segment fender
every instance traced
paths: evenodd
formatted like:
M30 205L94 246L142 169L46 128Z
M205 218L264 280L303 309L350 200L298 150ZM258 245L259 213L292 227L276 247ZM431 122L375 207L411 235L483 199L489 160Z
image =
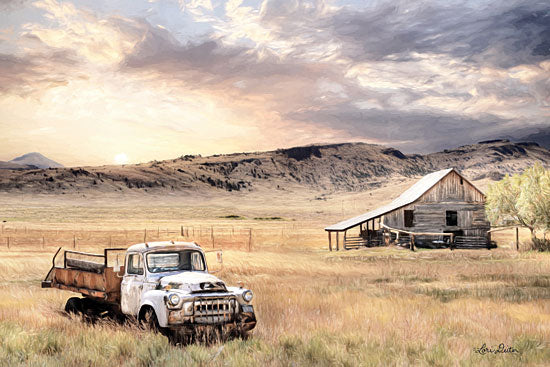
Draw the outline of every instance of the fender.
M144 306L151 306L155 312L158 322L160 327L168 327L168 321L167 308L164 301L165 291L156 290L152 290L143 294L141 303L140 308L140 313Z

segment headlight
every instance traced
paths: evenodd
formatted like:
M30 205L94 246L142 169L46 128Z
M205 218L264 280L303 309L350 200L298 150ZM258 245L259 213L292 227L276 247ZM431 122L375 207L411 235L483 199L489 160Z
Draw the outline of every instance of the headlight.
M253 294L251 290L247 290L243 292L242 296L244 300L248 303L249 301L250 303L253 297Z
M189 316L187 315L192 315L193 313L194 302L185 302L183 306L184 314L184 315Z
M180 300L180 299L179 295L173 293L168 296L168 303L172 306L176 306L179 304Z

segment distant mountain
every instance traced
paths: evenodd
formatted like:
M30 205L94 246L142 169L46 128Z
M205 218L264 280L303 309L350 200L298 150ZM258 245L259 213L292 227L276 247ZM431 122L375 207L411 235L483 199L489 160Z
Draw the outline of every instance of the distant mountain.
M218 191L237 192L282 190L286 192L311 191L318 193L329 193L339 191L358 191L387 185L403 178L416 178L431 172L452 167L457 168L470 180L488 179L497 180L508 174L518 173L538 162L550 168L550 150L533 143L515 143L505 140L492 140L425 155L415 154L405 154L395 149L379 145L356 143L305 146L264 152L227 154L204 157L197 155L186 155L175 159L120 166L109 166L58 168L44 170L20 171L0 170L0 191L10 191L30 193L50 193L54 194L128 192L165 194L179 192L205 192Z
M16 158L12 159L7 163L13 163L24 166L32 166L32 168L42 168L40 169L49 168L63 168L64 166L48 158L37 152L28 153Z

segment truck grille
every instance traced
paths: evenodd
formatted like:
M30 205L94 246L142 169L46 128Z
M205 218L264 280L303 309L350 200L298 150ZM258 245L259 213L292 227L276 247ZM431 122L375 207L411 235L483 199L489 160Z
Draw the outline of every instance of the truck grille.
M233 322L236 310L236 298L199 298L194 301L194 318L196 323L212 324L216 323Z

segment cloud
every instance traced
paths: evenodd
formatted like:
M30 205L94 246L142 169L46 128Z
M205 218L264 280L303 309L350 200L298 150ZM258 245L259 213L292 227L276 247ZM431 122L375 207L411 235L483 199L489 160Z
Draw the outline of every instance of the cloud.
M548 6L541 2L445 1L406 2L385 0L336 6L332 1L268 0L261 2L233 0L223 3L207 0L179 1L181 14L172 14L176 5L166 9L161 2L144 6L141 14L122 8L105 13L99 5L93 11L67 1L41 0L32 4L43 20L23 22L15 30L19 37L5 38L14 51L0 56L0 94L39 98L43 116L64 121L90 121L99 117L107 124L122 126L143 146L155 146L145 131L157 130L169 136L178 150L178 137L196 136L192 145L204 151L256 150L319 142L354 140L391 144L407 151L429 151L513 133L522 127L535 128L548 124L550 100L548 45L549 25ZM18 111L30 109L25 102Z
M362 11L346 8L311 25L316 28L327 29L342 43L343 54L354 61L377 60L409 60L411 53L443 54L477 63L489 63L501 67L510 67L525 63L541 61L549 54L550 8L547 4L534 2L528 3L478 2L473 3L453 2L431 2L385 1L375 3Z
M138 72L151 71L163 78L172 78L197 88L209 87L240 99L261 96L265 107L275 112L288 124L300 122L312 131L317 127L331 128L336 134L393 142L406 148L409 137L414 136L414 148L420 150L435 149L453 142L490 137L499 127L529 122L533 125L541 125L546 117L539 107L547 102L548 71L543 58L534 51L542 41L547 24L540 4L491 8L488 4L466 6L428 2L414 6L409 3L378 2L375 6L360 10L332 7L323 2L285 1L264 1L259 10L235 5L226 6L227 19L218 19L217 33L195 43L180 44L167 30L150 27L146 35L124 62L124 70ZM499 53L511 49L510 53L502 57ZM396 130L407 132L403 137ZM240 37L234 38L235 28ZM455 134L461 137L448 139Z
M24 6L28 1L29 0L0 0L0 10L4 10L8 11L20 8Z
M474 118L443 113L436 111L408 111L371 108L364 109L349 104L292 113L287 117L302 121L314 121L320 125L354 131L357 136L368 136L380 141L391 141L394 146L408 152L431 152L441 150L453 146L470 143L500 134L507 130L506 125L510 122L491 115L485 115ZM452 138L452 144L449 143Z
M7 54L0 54L0 94L6 94L11 93L23 96L33 94L51 88L66 84L69 78L69 75L77 64L77 61L74 54L68 50L51 50L44 52L30 52L20 57Z

